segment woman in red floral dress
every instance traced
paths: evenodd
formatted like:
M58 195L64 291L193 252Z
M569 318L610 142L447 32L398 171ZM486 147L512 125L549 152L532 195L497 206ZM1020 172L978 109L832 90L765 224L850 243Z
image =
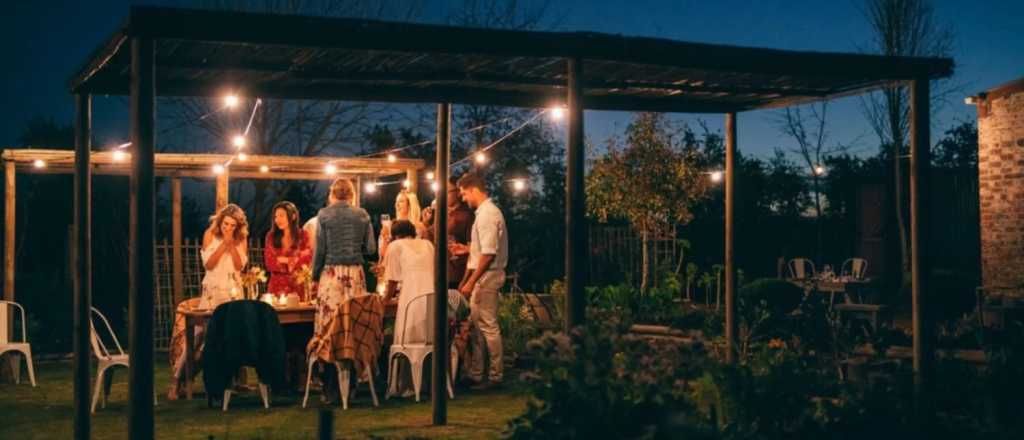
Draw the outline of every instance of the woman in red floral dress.
M298 295L302 301L306 300L307 293L302 282L294 277L303 267L311 264L313 253L307 232L299 227L299 216L297 208L292 202L283 201L274 206L273 213L273 225L266 235L264 251L265 265L270 276L266 292L281 296L293 293Z

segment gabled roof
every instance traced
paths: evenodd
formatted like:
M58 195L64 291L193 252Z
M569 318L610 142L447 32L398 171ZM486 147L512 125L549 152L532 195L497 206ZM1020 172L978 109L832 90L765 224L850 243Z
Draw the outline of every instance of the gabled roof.
M565 101L568 57L583 60L584 105L586 109L679 112L729 112L785 106L858 93L907 80L951 76L954 62L946 58L920 58L776 50L582 32L545 32L502 30L364 20L149 7L131 7L128 19L86 62L69 84L72 91L99 94L129 94L132 37L154 39L156 64L156 91L158 96L214 96L229 91L259 97L425 103L483 104L528 107L545 107Z

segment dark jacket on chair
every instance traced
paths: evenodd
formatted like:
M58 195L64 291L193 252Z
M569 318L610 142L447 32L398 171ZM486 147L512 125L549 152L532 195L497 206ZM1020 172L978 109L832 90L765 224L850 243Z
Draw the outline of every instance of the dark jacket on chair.
M270 305L259 301L247 300L226 302L215 309L209 323L206 334L203 362L205 371L204 376L204 383L207 395L213 398L219 398L242 366L255 366L260 382L274 388L284 384L285 352L283 332L276 313Z

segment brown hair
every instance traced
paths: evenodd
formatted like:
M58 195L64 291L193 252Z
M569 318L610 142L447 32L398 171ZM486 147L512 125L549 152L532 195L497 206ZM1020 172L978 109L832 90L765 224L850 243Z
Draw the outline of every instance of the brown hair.
M283 239L284 231L278 227L274 219L277 209L284 209L289 224L288 228L291 232L293 248L297 246L300 240L298 221L298 212L297 207L292 203L287 201L283 201L276 204L271 211L271 224L272 246L279 249L283 247Z
M416 238L416 229L412 222L405 220L396 220L391 226L391 232L393 239L410 238Z
M483 192L487 193L486 185L483 177L478 174L474 173L468 173L459 178L458 183L458 188L476 188Z
M346 178L338 178L330 185L330 194L335 200L351 202L353 199L355 190L350 180Z
M246 216L243 210L237 204L227 204L210 217L210 229L212 229L213 235L218 238L222 238L221 227L224 218L228 216L232 217L237 223L235 231L235 235L234 239L237 241L248 239L248 224Z

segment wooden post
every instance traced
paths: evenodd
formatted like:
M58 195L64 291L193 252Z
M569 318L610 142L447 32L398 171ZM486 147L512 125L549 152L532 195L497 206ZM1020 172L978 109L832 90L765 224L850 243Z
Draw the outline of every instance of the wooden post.
M91 435L90 405L91 317L91 170L90 162L91 144L91 94L75 94L75 159L74 182L74 222L72 243L75 247L73 261L73 349L74 438L79 439L89 439Z
M153 348L154 282L155 182L154 176L155 116L155 67L154 44L151 39L140 37L131 37L131 94L130 99L132 158L131 178L133 185L134 210L129 231L130 276L129 303L129 345L131 364L129 376L128 438L146 440L154 438L153 404L154 400L154 352Z
M181 200L182 196L181 181L181 177L172 177L172 184L172 270L173 304L175 307L184 300L183 283L182 238L182 221Z
M434 215L435 256L434 265L435 278L434 325L434 334L435 348L432 360L432 405L434 425L445 425L447 421L447 386L450 368L449 368L447 304L448 281L447 276L448 261L447 238L447 192L439 188L436 198L437 206ZM451 105L447 103L438 104L437 123L435 181L447 183L450 146L450 135Z
M226 167L221 173L216 176L216 199L215 206L217 211L218 211L229 203L229 172Z
M927 419L930 412L926 407L930 406L927 392L931 387L933 348L931 315L924 304L928 289L928 283L931 269L927 235L930 230L928 215L927 181L930 175L930 135L929 80L926 78L910 81L910 194L912 309L913 366L917 414Z
M569 58L568 63L568 109L566 191L566 241L565 245L566 303L565 331L568 333L572 328L583 324L585 319L586 292L585 292L588 245L587 240L587 221L585 216L584 169L585 153L584 149L583 88L583 64L580 58Z
M15 264L16 238L15 234L16 228L16 167L14 161L7 161L5 165L5 273L3 300L16 301L15 288Z
M353 196L353 203L355 207L361 207L362 182L361 176L357 176L354 178L354 182L355 190Z
M417 170L413 168L406 169L406 180L408 183L408 191L418 196L418 183Z
M736 310L735 272L734 257L735 243L734 239L735 227L734 208L735 202L736 128L736 113L727 113L725 121L725 242L724 256L725 276L725 309L726 363L732 364L736 362L736 339L737 333Z

